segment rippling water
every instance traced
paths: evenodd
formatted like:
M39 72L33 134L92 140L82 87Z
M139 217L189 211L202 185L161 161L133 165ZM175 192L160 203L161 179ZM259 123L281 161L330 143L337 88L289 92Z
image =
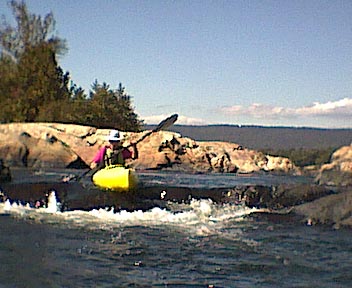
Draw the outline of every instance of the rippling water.
M350 270L352 266L352 239L350 230L334 230L329 227L308 226L289 216L266 214L254 209L228 204L221 205L213 203L209 200L195 200L188 204L169 203L166 209L154 208L147 211L114 211L110 208L87 211L58 212L54 194L47 208L34 209L24 205L0 203L0 287L350 287L352 282ZM199 182L214 183L211 176L199 175ZM154 175L150 181L162 181L167 175ZM187 184L186 177L182 177L185 186ZM189 183L192 187L198 183Z

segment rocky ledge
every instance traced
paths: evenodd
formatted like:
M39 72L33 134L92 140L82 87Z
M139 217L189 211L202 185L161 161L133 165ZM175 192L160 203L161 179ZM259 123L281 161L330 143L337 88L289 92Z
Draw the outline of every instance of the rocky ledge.
M298 170L289 159L267 155L241 146L240 144L219 142L197 142L176 133L166 131L154 132L138 144L139 159L133 161L128 164L137 169L167 169L194 172L210 172L249 173L261 171L291 172L295 174ZM10 166L40 168L81 168L88 167L95 153L104 142L110 130L78 125L53 123L13 123L11 124L0 124L0 158ZM135 142L144 135L147 131L139 133L127 132L123 133L125 145Z
M244 186L222 191L190 191L176 187L168 187L168 194L164 200L181 200L192 193L222 202L238 203L253 207L264 208L271 213L289 213L297 215L306 223L310 225L319 223L332 225L336 228L344 226L352 227L352 146L347 146L337 149L331 157L331 161L320 168L313 184L278 185L269 187L255 186ZM166 131L154 133L138 144L140 158L127 164L137 169L163 169L193 173L204 173L215 172L243 174L248 173L268 173L301 174L300 170L287 158L275 157L252 150L235 143L217 142L197 142L179 134ZM13 123L0 125L0 157L3 161L1 182L10 181L11 177L8 167L25 167L37 169L55 168L87 168L93 156L106 139L109 130L92 127L68 124L52 123ZM79 190L76 195L67 195L67 191L59 196L73 208L84 207L84 204L95 205L110 205L111 201L105 192L103 197L97 191L90 195ZM137 133L127 132L123 133L126 145L139 139L148 131ZM150 188L147 192L152 194L146 196L160 201L160 188ZM25 195L18 195L14 198L21 199ZM58 187L66 187L64 183L59 183ZM34 195L29 195L30 200Z
M352 227L352 144L349 146L344 146L336 150L332 155L329 163L322 165L315 179L315 181L319 186L331 191L332 193L323 197L319 198L314 201L308 202L293 208L291 212L302 216L304 220L309 224L314 224L318 223L332 225L336 228L343 226Z

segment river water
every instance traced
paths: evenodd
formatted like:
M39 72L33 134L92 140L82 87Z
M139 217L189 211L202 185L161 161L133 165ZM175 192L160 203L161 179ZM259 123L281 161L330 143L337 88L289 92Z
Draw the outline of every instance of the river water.
M352 239L350 230L335 230L330 227L305 225L293 216L269 214L239 205L217 204L207 199L193 200L186 204L168 202L167 208L154 207L147 211L116 211L112 208L59 212L57 200L53 192L46 208L35 209L28 205L9 202L0 203L0 288L5 287L352 287ZM140 176L144 181L156 184L165 182L189 186L218 186L243 183L267 183L304 181L300 178L276 176L255 175L244 177L213 175L177 175L170 173L148 173Z

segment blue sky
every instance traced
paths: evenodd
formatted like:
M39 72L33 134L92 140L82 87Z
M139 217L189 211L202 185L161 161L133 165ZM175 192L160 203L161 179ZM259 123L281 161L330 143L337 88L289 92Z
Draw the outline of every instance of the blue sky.
M313 0L251 1L215 1L179 0L175 1L95 0L26 0L27 5L31 13L39 14L43 16L52 11L56 20L57 35L67 40L69 52L59 60L59 65L71 74L72 80L88 92L95 79L100 83L105 82L115 89L121 81L133 99L133 105L138 115L148 123L158 123L162 118L174 113L180 114L178 124L219 124L299 126L341 128L352 126L352 1L317 1ZM5 0L0 2L0 14L4 14L8 20L13 19Z

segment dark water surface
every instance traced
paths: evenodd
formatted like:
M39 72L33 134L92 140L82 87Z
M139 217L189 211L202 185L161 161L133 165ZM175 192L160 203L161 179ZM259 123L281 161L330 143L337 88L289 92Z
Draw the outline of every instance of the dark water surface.
M153 208L147 211L115 212L109 208L89 211L56 212L52 207L37 209L15 204L0 203L0 287L351 287L352 279L352 235L350 230L334 230L330 227L308 226L289 216L258 213L245 207L226 204L220 205L207 200L196 200L188 204L169 203L168 209ZM149 181L175 181L176 177L154 174ZM214 185L214 176L200 175L199 180ZM196 181L195 176L188 176L191 180L181 177L185 185L205 185L190 182ZM265 181L257 179L247 181ZM230 181L238 180L226 177ZM281 177L281 181L290 181ZM227 183L222 177L221 182Z

